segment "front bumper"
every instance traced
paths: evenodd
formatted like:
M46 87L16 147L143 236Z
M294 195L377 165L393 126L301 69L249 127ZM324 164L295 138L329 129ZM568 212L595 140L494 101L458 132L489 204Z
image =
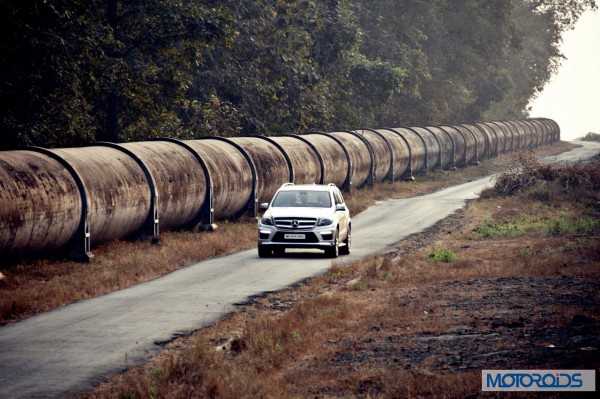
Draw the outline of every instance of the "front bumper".
M265 246L287 248L310 248L323 249L331 247L335 245L334 237L335 227L331 225L316 227L310 230L286 229L279 229L272 226L260 224L258 228L258 246Z

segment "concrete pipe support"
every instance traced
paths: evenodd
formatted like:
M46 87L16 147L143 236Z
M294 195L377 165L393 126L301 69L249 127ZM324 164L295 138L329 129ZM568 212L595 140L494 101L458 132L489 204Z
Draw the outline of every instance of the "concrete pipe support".
M374 184L375 162L375 156L369 142L362 136L354 132L332 132L327 134L338 140L340 144L344 147L350 159L351 165L351 174L350 179L353 187L359 188L368 185Z
M479 155L481 146L477 136L468 128L462 125L450 125L449 127L459 132L465 140L466 144L465 156L466 164L462 166L472 165L476 165L479 163L480 157Z
M268 138L259 136L253 137L237 137L229 139L234 143L240 146L248 155L251 159L256 169L257 179L257 193L256 195L258 203L269 202L279 187L284 183L293 181L293 172L291 162L288 156L278 144L273 142Z
M351 184L351 164L349 156L346 149L342 145L336 138L325 134L317 133L311 133L300 136L307 142L311 144L314 149L318 152L323 162L323 184L333 183L344 190L349 191Z
M216 138L183 141L205 162L212 181L214 215L215 219L240 218L244 213L252 214L256 208L256 175L253 164L241 151L238 147L226 139Z
M352 131L368 142L374 157L374 182L380 182L386 180L392 180L393 174L393 150L392 146L385 136L375 130L369 129L360 129Z
M484 131L483 131L472 124L460 124L459 126L468 130L473 136L476 142L477 160L480 161L488 157L488 153L489 145L488 138Z
M500 154L502 145L503 145L504 135L502 131L498 127L488 123L476 123L475 125L482 130L484 130L488 138L489 142L489 157L496 157Z
M512 133L507 125L501 122L493 121L488 123L496 128L498 132L499 142L499 151L503 152L512 151Z
M412 158L410 145L406 138L392 129L373 129L376 132L386 139L390 146L392 154L392 162L391 166L392 174L390 180L394 181L397 179L406 180L410 180L414 179L412 172Z
M424 140L416 132L409 128L403 127L399 128L391 128L390 130L403 137L403 138L407 143L410 148L411 160L411 175L425 172L428 166L427 161L427 149Z
M319 154L315 148L308 142L303 139L302 136L292 135L288 136L275 136L271 137L272 141L278 144L290 160L291 166L293 173L293 182L296 184L322 184L323 164Z
M85 192L89 202L88 221L90 240L95 243L126 237L140 230L146 221L151 210L151 192L149 183L143 170L137 162L125 153L113 148L98 146L91 147L58 149L48 150L67 162L77 173L81 178Z
M526 127L522 124L514 121L509 121L511 122L507 122L513 127L517 134L518 138L518 150L522 150L528 148L528 147L530 143L529 130L525 128Z
M207 178L201 166L193 153L183 146L175 142L165 141L149 141L147 142L127 143L119 145L135 154L143 162L153 177L157 196L157 211L161 229L170 229L188 225L196 221L206 199Z
M424 129L432 134L437 140L440 152L439 155L438 167L440 170L451 169L455 168L456 144L453 136L440 127L434 126L427 126L422 128Z
M517 125L514 124L509 121L504 121L500 122L502 123L510 130L512 137L512 146L513 144L512 150L515 151L519 151L521 148L524 139Z
M459 130L451 126L444 125L435 127L450 137L453 145L453 150L454 154L453 159L453 163L451 167L455 168L467 166L467 142L464 134Z

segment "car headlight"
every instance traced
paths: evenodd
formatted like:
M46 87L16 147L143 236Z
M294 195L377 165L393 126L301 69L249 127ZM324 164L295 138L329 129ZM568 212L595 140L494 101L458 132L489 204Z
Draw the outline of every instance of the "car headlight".
M273 223L272 219L267 217L263 217L262 219L261 217L260 223L264 225L273 225Z
M323 218L319 220L318 225L319 226L324 226L331 225L333 222L333 220L328 218Z

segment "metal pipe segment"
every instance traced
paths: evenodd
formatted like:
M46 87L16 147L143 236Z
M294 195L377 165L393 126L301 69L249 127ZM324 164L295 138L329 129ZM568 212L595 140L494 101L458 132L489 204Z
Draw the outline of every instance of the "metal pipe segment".
M235 219L243 216L256 217L258 203L267 202L283 183L333 183L347 191L385 181L410 180L416 174L471 165L504 152L533 148L560 140L560 128L552 119L538 118L518 121L496 121L435 126L401 127L329 132L315 132L299 135L237 137L233 138L211 137L194 140L164 139L121 144L101 143L81 148L46 149L34 147L24 150L0 152L0 257L16 257L47 252L63 251L90 257L92 246L101 242L131 236L147 235L158 239L161 230L212 226L216 219Z

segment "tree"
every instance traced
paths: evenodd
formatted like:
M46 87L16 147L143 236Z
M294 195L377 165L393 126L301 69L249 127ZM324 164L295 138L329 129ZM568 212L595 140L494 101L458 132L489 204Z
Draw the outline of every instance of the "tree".
M105 21L111 41L105 49L108 61L101 66L100 72L104 83L97 92L98 103L105 104L102 113L106 128L99 130L98 136L109 141L134 140L167 135L179 129L181 125L178 115L178 106L185 98L185 94L192 80L193 73L201 62L200 50L224 34L227 22L221 10L193 1L163 0L146 0L130 1L108 0L105 8L99 8L98 18Z
M38 0L26 2L10 0L5 2L0 20L8 33L0 41L0 98L2 102L1 123L5 136L1 148L15 148L33 144L51 147L84 144L94 140L125 141L160 136L180 127L176 103L183 98L191 80L192 73L200 62L199 50L224 32L226 22L217 8L193 1L151 0L122 2L118 0L62 0L49 2Z
M329 127L334 117L334 99L339 89L336 85L343 74L343 57L347 50L353 46L354 34L346 20L342 2L298 1L279 0L265 3L225 0L216 2L229 12L232 20L236 21L234 35L220 38L218 46L203 52L207 67L198 69L189 98L196 101L197 110L215 110L214 104L219 104L218 110L225 108L229 113L203 113L204 118L194 117L193 121L200 122L208 117L203 123L196 123L192 135L219 134L213 127L224 125L220 119L229 117L241 124L237 130L246 134L298 132Z
M95 28L89 24L89 14L83 12L80 18L74 16L79 10L75 2L3 2L0 20L5 32L0 40L0 121L3 135L0 148L8 149L32 145L57 146L82 144L90 140L95 129L94 118L90 115L91 105L86 93L89 88L88 71L90 57L95 56L87 51L96 48L97 42L89 31Z
M492 103L484 115L487 119L510 119L527 117L530 111L529 106L530 101L538 95L558 70L564 57L560 51L563 33L572 28L579 17L585 10L597 8L594 1L584 0L564 2L551 0L527 1L517 2L513 14L514 22L513 44L506 60L507 77L509 84L503 93L503 98L499 101Z
M527 115L527 103L540 91L560 65L559 45L564 31L571 28L584 10L596 7L594 0L470 0L458 1L428 0L273 0L268 2L223 0L29 0L1 0L0 22L7 33L0 37L0 125L3 134L0 149L21 148L30 144L51 147L89 144L95 140L130 141L161 137L191 138L207 135L298 133L314 130L349 129L365 126L434 124L466 120L520 118Z
M584 11L598 9L595 0L572 0L568 1L560 0L524 0L522 4L526 7L521 11L521 15L532 12L538 14L546 14L550 16L556 32L564 32L573 28L575 24Z

